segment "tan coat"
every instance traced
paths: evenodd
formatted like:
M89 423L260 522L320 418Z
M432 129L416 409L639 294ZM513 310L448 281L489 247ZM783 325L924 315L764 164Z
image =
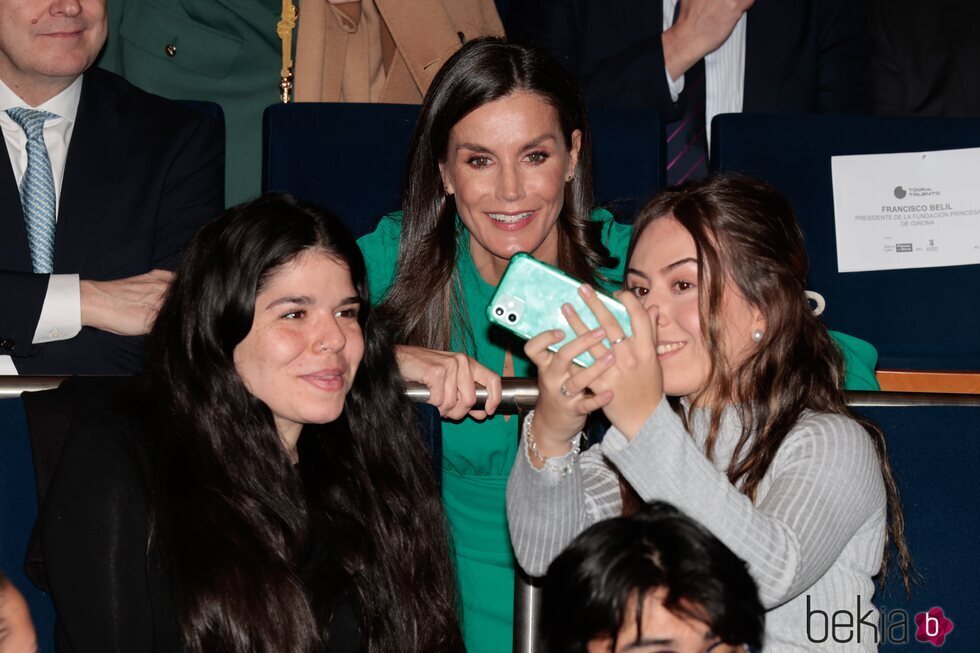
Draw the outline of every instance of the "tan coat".
M418 104L441 65L466 41L480 36L503 35L504 31L493 0L363 0L365 4L333 5L325 0L300 0L295 69L295 97L297 101L375 101L389 103ZM386 75L381 67L382 52L390 62ZM370 30L371 34L359 33L359 29ZM387 29L380 26L379 15Z

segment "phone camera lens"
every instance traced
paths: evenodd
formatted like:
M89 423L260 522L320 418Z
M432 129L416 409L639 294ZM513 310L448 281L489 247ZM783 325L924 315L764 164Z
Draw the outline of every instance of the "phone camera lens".
M503 307L499 306L495 308L495 313L499 318L499 316L503 316L505 311Z
M518 316L514 313L507 314L507 318L509 322L514 323L518 320Z

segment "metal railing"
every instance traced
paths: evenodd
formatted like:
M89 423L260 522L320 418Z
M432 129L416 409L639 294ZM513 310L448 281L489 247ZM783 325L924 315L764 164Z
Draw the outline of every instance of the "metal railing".
M860 391L846 392L849 405L853 407L936 405L956 406L980 406L980 395L972 394ZM537 401L538 393L536 378L509 377L502 380L502 401L498 411L503 414L513 414L533 408ZM39 391L56 388L68 377L64 376L0 376L0 399L18 397L23 392ZM422 384L411 382L407 384L406 394L412 401L425 402L429 396L428 388ZM476 409L482 409L488 392L479 385L476 390Z
M535 580L518 568L515 587L514 640L513 644L515 653L535 653L541 649L538 640L541 591ZM848 404L853 407L904 406L934 405L939 406L980 406L980 395L892 392L848 392ZM532 378L507 378L502 380L503 397L497 412L501 414L519 414L534 407L538 396L536 380ZM66 377L53 377L0 376L0 399L18 397L23 392L39 391L57 387ZM409 382L406 393L412 401L423 402L428 399L429 393L425 385ZM481 387L476 390L477 400L475 408L482 408L487 395L486 390Z

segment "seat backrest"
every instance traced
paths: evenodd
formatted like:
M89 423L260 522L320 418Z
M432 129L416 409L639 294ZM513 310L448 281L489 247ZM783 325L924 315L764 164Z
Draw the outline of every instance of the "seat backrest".
M869 340L879 350L881 369L980 370L980 306L974 299L974 289L980 281L980 266L972 266L838 273L830 156L839 155L929 151L980 146L980 119L930 118L892 118L861 116L728 114L715 117L712 126L712 169L746 174L767 180L790 199L803 230L810 259L809 286L828 300L824 318L829 327Z
M980 535L980 495L976 491L976 471L980 466L980 395L963 398L964 405L957 405L952 397L922 400L923 405L896 405L854 406L858 412L876 422L884 430L890 460L900 488L905 520L905 533L916 569L921 576L910 597L906 597L896 568L893 548L891 570L886 587L875 594L875 606L883 616L884 625L897 623L905 612L909 622L908 641L915 645L915 615L939 605L955 626L947 641L952 643L951 650L969 650L980 637L980 628L973 618L977 580L980 576L980 561L974 549ZM909 647L893 642L882 646L881 651L904 651Z
M338 213L356 237L371 232L382 215L400 208L405 163L419 107L410 105L339 103L296 103L269 107L264 115L263 190L288 192ZM655 112L633 109L603 109L590 112L593 130L596 196L600 203L610 205L623 219L630 219L640 204L662 186L665 178L662 128Z

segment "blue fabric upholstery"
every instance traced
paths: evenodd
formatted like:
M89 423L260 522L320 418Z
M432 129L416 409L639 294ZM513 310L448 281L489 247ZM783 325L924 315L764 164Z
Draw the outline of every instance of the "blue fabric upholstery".
M419 110L418 106L344 103L299 103L268 107L264 117L263 190L288 192L338 213L356 237L372 231L381 215L400 208L404 168L412 133ZM602 109L591 111L593 133L597 201L610 206L622 219L630 220L636 209L665 182L662 126L654 112L636 109Z
M898 609L907 610L911 626L909 641L913 646L929 646L915 641L914 615L937 605L955 625L942 650L960 651L973 650L980 638L980 627L975 617L977 581L980 576L980 559L976 555L975 544L980 536L980 495L976 491L976 474L980 464L980 406L933 406L906 407L862 407L857 411L876 422L885 432L890 459L902 492L907 539L921 582L914 586L911 598L906 597L894 564L895 554L893 548L891 570L885 589L876 593L875 604L878 609L888 611ZM907 651L910 647L897 644L882 646L881 651ZM892 622L899 617L893 613Z
M980 146L980 119L932 118L898 118L815 115L806 116L731 114L716 117L712 125L712 167L717 170L739 172L768 180L791 200L806 237L811 266L810 288L821 293L828 301L824 318L829 327L867 340L878 348L880 369L925 370L980 370L980 307L973 297L980 278L980 267L973 265L941 268L838 273L837 262L830 156L839 155L941 150ZM882 189L882 198L891 197L892 188Z
M24 573L25 554L38 509L34 470L27 424L22 402L19 398L0 399L0 568L18 588L27 600L38 636L39 651L45 652L54 651L54 631L55 613L53 604L49 595L35 588Z

